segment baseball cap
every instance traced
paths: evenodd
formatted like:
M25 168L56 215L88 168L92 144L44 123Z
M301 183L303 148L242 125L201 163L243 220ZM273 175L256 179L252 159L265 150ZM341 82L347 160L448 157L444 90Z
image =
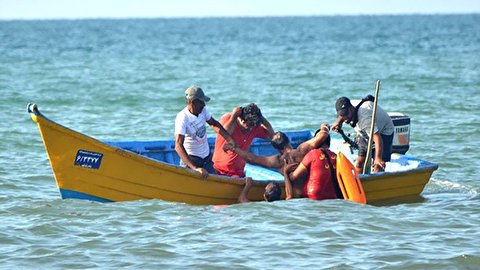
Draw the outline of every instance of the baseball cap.
M338 115L343 116L347 115L349 109L351 105L350 99L346 97L343 96L343 97L338 98L336 102L336 110Z
M202 101L207 102L210 100L210 97L206 96L201 88L197 86L189 86L185 91L185 96L187 100L188 101L192 101L196 99L198 99Z

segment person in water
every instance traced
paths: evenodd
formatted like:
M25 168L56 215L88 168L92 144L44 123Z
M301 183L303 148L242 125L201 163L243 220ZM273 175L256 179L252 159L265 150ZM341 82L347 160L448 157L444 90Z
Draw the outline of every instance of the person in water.
M175 122L175 149L180 158L180 166L190 168L201 174L203 178L207 177L209 173L215 173L212 163L205 124L208 123L216 133L221 135L228 142L236 146L235 141L219 122L215 120L207 109L205 103L211 99L206 96L201 88L197 86L191 86L185 90L185 99L187 106L177 114Z
M331 129L338 132L342 129L342 123L349 123L355 130L357 134L357 143L359 147L358 156L355 166L358 172L362 173L364 164L366 159L368 144L368 140L372 118L374 102L373 96L369 95L354 106L348 97L339 97L336 102L336 109L338 117L336 122L332 125ZM385 162L390 161L391 157L394 132L394 127L392 119L381 107L377 105L376 112L373 139L375 149L373 155L373 171L385 171Z
M272 126L266 118L262 115L261 111L256 104L252 103L244 107L235 107L231 113L227 113L221 117L220 122L236 143L236 147L247 151L251 145L254 138L260 138L271 139L274 133ZM245 177L244 169L245 165L245 160L240 157L235 153L231 151L225 151L223 148L227 141L221 136L217 136L213 156L214 167L217 173L223 175L240 178Z
M329 136L329 128L328 124L322 124L320 129L316 133L314 137L302 143L295 149L291 146L289 138L282 132L276 132L272 138L272 145L280 154L269 156L256 155L250 152L234 146L233 144L224 144L224 151L231 151L237 154L247 162L265 167L278 169L280 173L283 173L285 164L299 164L303 158L310 150L318 148ZM299 189L303 189L303 184L301 180L296 181L295 189L298 193Z
M276 201L281 199L281 192L282 194L281 188L279 184L274 182L269 182L266 187L263 195L263 199L268 202L271 202ZM245 180L245 185L242 191L239 196L238 201L241 203L250 202L248 198L248 194L251 188L252 184L252 178L248 177Z

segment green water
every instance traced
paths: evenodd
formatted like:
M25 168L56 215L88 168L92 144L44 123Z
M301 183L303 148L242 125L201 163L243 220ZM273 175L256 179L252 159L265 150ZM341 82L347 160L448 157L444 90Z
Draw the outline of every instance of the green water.
M395 16L134 20L0 21L0 110L4 119L0 123L0 268L105 269L114 268L141 269L178 268L211 269L308 268L319 269L476 269L480 263L480 195L478 150L480 146L480 15L457 15L453 16ZM183 90L191 84L199 84L211 98L208 108L217 119L237 105L256 102L276 130L316 129L320 123L335 121L334 101L342 94L357 99L373 93L376 79L382 80L379 103L385 110L403 112L411 117L411 140L409 154L440 165L423 192L424 201L384 206L364 206L343 201L314 201L302 200L236 205L227 207L197 206L155 200L105 204L74 200L61 200L36 126L25 111L26 103L35 102L46 116L66 126L101 140L150 140L173 137L174 117L183 107Z

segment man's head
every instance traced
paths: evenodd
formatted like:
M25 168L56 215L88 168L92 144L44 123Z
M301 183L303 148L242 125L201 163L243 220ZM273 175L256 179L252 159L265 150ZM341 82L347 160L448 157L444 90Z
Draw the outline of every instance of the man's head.
M185 98L186 102L191 108L192 113L197 114L197 115L202 111L205 106L205 102L207 102L211 99L207 96L206 96L201 88L197 86L189 86L185 91Z
M262 116L261 111L255 103L251 103L246 106L242 107L242 111L240 117L244 125L245 123L246 127L253 127L258 126L261 124L261 120Z
M353 120L354 108L349 98L345 97L341 97L337 99L336 104L336 109L338 117L341 117L343 122L350 122Z
M281 152L281 151L285 150L285 148L290 146L290 141L288 137L287 137L285 133L279 131L274 134L271 141L271 145L276 149Z
M269 202L280 200L281 196L281 188L279 184L277 183L271 182L265 187L264 198L265 200Z
M193 102L195 100L199 100L204 102L208 102L210 99L209 97L204 94L203 90L199 87L194 85L189 87L185 90L185 94L186 102L189 103Z
M343 97L338 98L336 102L336 107L337 115L340 116L344 116L348 114L348 109L353 106L352 105L349 98L343 96Z

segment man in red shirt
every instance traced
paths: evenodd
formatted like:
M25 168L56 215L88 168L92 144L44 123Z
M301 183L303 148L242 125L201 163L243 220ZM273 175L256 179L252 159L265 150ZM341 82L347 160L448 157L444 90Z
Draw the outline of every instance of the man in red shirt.
M274 133L273 128L266 118L263 117L260 110L256 104L252 103L244 107L235 107L232 112L224 115L219 121L237 144L237 147L247 151L251 145L254 138L258 137L260 138L271 139ZM244 169L245 165L245 160L232 151L224 151L224 145L227 143L222 136L217 136L212 160L214 164L214 168L218 174L223 175L240 178L245 177Z
M329 136L319 148L309 151L302 160L296 169L289 173L284 173L285 181L295 181L303 179L308 176L307 180L303 187L302 197L310 198L314 200L335 199L337 198L337 192L335 186L336 180L335 176L336 170L336 154L328 149L330 145L330 139Z

